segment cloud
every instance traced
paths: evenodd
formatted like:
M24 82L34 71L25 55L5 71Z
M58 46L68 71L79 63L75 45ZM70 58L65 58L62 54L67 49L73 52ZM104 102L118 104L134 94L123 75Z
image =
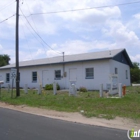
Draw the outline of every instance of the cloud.
M59 16L65 20L68 20L76 22L84 22L94 26L94 24L104 23L107 19L112 18L119 18L121 15L120 9L117 7L111 7L111 8L95 9L88 10L82 11L72 12L65 14L58 14L58 16Z
M80 40L70 40L65 42L62 44L58 44L60 45L56 47L56 45L55 43L55 48L58 48L56 49L60 52L65 52L65 54L75 54L89 52L95 50L99 50L109 48L109 44L110 46L109 42L101 41L96 41L98 40L92 41L88 41L88 42Z
M0 45L0 50L4 49L3 48L1 44Z
M120 48L125 48L131 53L132 59L136 59L139 60L139 56L135 50L140 51L140 41L139 37L140 35L139 31L140 25L140 12L133 12L134 14L129 15L129 7L124 9L117 6L104 8L79 11L73 12L69 12L54 14L44 14L31 16L27 17L32 13L44 13L48 12L78 9L108 5L112 5L116 3L120 3L127 2L124 0L113 1L109 0L66 0L68 1L60 0L39 0L29 1L25 0L20 2L20 7L31 25L36 31L43 39L47 43L52 47L55 51L49 49L39 38L32 29L20 11L20 29L19 27L20 35L20 61L45 57L60 55L59 52L65 52L65 54L83 53L93 51L97 51L109 49ZM15 62L15 54L14 50L15 42L15 16L0 25L0 42L1 46L0 47L1 53L8 53L11 57L11 62ZM14 0L12 4L0 13L0 21L10 16L15 12L16 1L15 3ZM0 1L0 4L3 5L12 1L10 0ZM127 11L125 14L125 10Z
M139 62L140 64L140 54L138 54L134 56L130 55L131 61L134 62Z
M136 47L140 48L140 40L138 36L136 35L134 31L128 28L119 20L109 20L106 25L107 28L104 30L103 30L105 34L111 37L112 37L113 41L116 41L114 42L116 45L116 47L125 47L123 48L127 47L125 48L131 47L135 48Z
M140 13L136 14L133 16L133 17L139 20L140 20Z

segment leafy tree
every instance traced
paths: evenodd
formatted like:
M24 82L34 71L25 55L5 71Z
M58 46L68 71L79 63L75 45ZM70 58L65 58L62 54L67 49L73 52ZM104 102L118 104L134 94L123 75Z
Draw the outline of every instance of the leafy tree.
M139 69L140 64L136 62L133 62L133 68L130 69L131 81L133 83L140 83L140 67Z
M9 55L5 54L4 55L0 55L0 67L3 66L8 65L10 60L10 59Z
M138 69L139 69L140 63L136 62L133 62L133 68Z

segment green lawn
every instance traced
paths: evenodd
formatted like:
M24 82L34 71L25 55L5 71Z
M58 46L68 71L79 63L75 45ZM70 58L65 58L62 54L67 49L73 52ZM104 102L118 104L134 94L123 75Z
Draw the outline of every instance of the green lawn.
M45 91L40 95L37 94L37 91L33 90L29 90L29 94L24 94L24 90L21 90L21 96L17 98L15 98L15 92L12 99L11 97L11 93L6 92L6 89L2 89L1 94L0 101L15 105L28 105L28 106L44 108L56 110L60 111L73 112L80 112L81 110L85 110L84 111L83 115L90 117L94 116L97 117L102 117L108 119L112 119L116 117L116 116L129 118L136 119L140 119L140 87L127 87L126 90L126 96L122 98L114 99L116 98L99 98L99 92L95 91L82 93L78 92L77 96L69 96L68 92L60 91L59 91L57 95L53 95L53 91Z

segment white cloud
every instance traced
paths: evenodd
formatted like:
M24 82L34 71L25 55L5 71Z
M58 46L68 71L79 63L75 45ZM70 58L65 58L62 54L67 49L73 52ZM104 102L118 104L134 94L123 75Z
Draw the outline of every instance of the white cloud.
M123 48L134 47L132 48L138 47L140 50L140 40L138 36L137 36L133 30L131 30L126 26L119 20L109 20L107 23L107 28L104 30L103 30L105 34L111 37L112 37L112 38L115 42L114 41L114 46L119 47L125 47Z
M109 7L98 9L86 10L74 12L70 12L55 14L45 14L27 17L27 18L33 27L39 34L53 49L61 52L65 51L65 54L83 53L91 51L118 48L125 48L129 50L129 52L134 51L131 55L133 59L139 60L139 55L134 50L140 51L140 41L139 36L140 34L138 29L140 28L140 12L134 12L134 15L129 16L129 7L124 9L124 11L117 6L113 7ZM108 5L112 5L116 3L120 3L127 2L126 0L110 1L112 0L67 0L33 0L25 0L20 2L20 7L25 15L27 16L33 13L37 13L58 11L78 9L93 7ZM20 61L45 57L55 56L59 54L51 50L45 50L41 48L43 43L37 36L31 28L23 16L20 16ZM11 57L11 62L15 62L15 53L11 46L15 46L15 17L8 20L0 25L0 44L3 46L0 46L1 53L8 53ZM13 4L4 10L0 12L0 21L10 16L15 12L16 4L13 0ZM3 1L0 1L0 7L6 4L11 2L11 0L7 0ZM19 15L22 15L21 11ZM122 19L124 15L125 19ZM127 11L125 14L125 10Z
M81 40L71 40L64 42L65 43L58 45L60 46L56 48L60 51L58 52L63 52L64 50L65 54L75 54L80 53L91 52L89 51L104 49L109 48L110 45L109 42L102 41L102 42L96 40L94 41L90 41L86 42Z
M135 13L134 18L135 18L139 20L140 20L140 13L136 14Z
M65 14L57 14L65 20L71 20L75 22L84 22L89 24L92 25L99 23L102 23L106 21L107 19L112 18L119 18L121 14L121 13L118 7L114 7L110 8L96 9L81 11L76 12L72 12Z
M134 56L130 55L131 61L134 62L139 62L140 64L140 54L138 54Z
M0 50L4 49L3 48L1 44L0 45Z

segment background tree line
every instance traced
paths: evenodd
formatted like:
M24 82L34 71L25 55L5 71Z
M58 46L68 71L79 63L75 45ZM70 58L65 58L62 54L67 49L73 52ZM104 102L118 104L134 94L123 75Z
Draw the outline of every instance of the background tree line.
M133 68L130 69L131 83L140 83L140 63L134 62L133 63Z
M3 66L8 65L10 60L11 60L9 56L10 55L4 54L2 55L0 55L0 67Z

